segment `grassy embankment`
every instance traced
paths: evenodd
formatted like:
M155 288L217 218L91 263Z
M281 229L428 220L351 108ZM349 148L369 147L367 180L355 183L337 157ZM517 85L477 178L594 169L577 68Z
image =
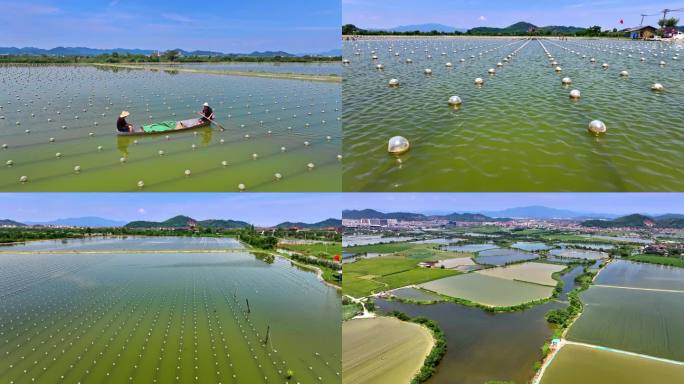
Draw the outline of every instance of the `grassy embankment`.
M278 247L296 253L284 256L295 262L302 263L311 266L320 270L322 279L329 283L339 288L340 282L336 276L340 266L338 262L333 261L333 256L341 254L341 242L332 243L294 244L278 244Z
M646 254L632 256L627 258L627 260L646 263L664 265L676 267L684 268L684 258Z

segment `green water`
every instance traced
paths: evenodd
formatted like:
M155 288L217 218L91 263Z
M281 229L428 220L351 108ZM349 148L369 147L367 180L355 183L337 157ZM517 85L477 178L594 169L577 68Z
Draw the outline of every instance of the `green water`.
M544 40L543 44L563 69L559 75L555 72L539 41L483 38L383 38L344 43L343 56L351 61L343 69L344 189L348 191L671 191L684 189L684 111L684 59L672 60L673 55L684 51L682 44L617 40ZM411 143L411 150L397 159L386 152L388 139L396 135L405 136ZM602 120L608 127L607 134L597 138L587 133L587 125L594 119ZM460 96L464 104L457 110L448 106L447 101L452 94ZM571 89L581 90L582 98L572 102L568 96ZM649 87L657 81L665 86L665 92L652 92ZM517 50L511 60L498 69L495 65ZM400 87L388 87L388 81L394 77L400 81ZM561 77L572 78L572 86L561 86ZM485 79L482 87L474 86L476 76ZM627 78L618 76L621 70L630 71ZM487 75L488 68L496 68L496 75ZM384 65L384 71L374 69L377 63ZM432 68L432 75L423 74L425 68ZM610 65L608 69L600 68L604 61ZM379 59L371 59L373 50ZM663 59L665 66L657 65Z
M624 260L615 260L602 270L595 280L596 284L620 286L637 288L658 289L673 290L684 291L684 269L675 267L651 264L633 262Z
M238 191L238 184L244 184L247 191L335 191L341 189L341 168L339 158L341 141L339 84L292 80L198 74L171 74L161 71L102 69L86 66L0 66L0 73L0 145L7 144L7 149L0 149L0 191L138 191L138 181L143 181L145 191ZM205 128L187 132L140 137L116 137L115 120L122 109L132 113L127 120L136 126L161 121L193 118L206 100L213 106L217 121L227 129ZM20 176L28 176L28 183L20 183ZM191 176L185 176L185 170L191 170ZM283 177L278 181L275 177L276 172ZM73 169L80 165L80 173Z
M339 294L319 281L313 273L301 271L279 258L270 264L246 252L229 253L78 255L70 254L0 255L0 356L0 383L64 383L233 383L284 382L287 369L294 370L292 382L311 383L316 382L339 383L341 351ZM267 330L270 325L270 334L266 343Z
M67 250L71 251L124 250L148 251L157 250L207 250L240 249L244 246L234 238L188 237L153 237L137 236L115 237L107 237L97 237L78 239L67 239L34 241L8 246L0 246L0 251L4 252L23 251L54 251Z
M172 65L176 67L196 69L248 71L257 72L290 73L301 74L324 75L340 75L342 71L341 63L336 62L334 63L195 63L186 63ZM154 68L153 64L148 66Z
M652 291L604 287L592 287L581 294L581 299L584 304L584 310L579 318L571 327L567 335L569 340L607 347L684 362L684 332L681 327L681 321L684 316L684 291L675 292Z
M491 249L478 252L478 254L475 260L477 263L491 265L499 265L499 266L515 262L526 260L531 260L539 258L539 255L531 253L523 252L511 249L498 248L496 249Z

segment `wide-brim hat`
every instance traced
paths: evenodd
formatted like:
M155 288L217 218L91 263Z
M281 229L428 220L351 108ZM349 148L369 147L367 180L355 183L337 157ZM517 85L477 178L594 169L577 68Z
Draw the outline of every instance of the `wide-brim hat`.
M130 115L131 114L127 111L123 111L120 113L120 117L123 118L124 118Z

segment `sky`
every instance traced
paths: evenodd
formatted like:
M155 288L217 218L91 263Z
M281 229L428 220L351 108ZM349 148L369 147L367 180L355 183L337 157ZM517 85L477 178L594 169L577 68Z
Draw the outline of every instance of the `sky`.
M624 214L641 213L655 214L672 213L684 213L684 193L679 193L352 193L344 194L344 209L373 209L383 212L408 212L421 213L444 212L469 212L492 211L537 205L586 213Z
M504 27L520 21L526 21L538 26L559 25L584 27L599 25L604 29L633 27L640 24L641 14L649 14L662 13L663 8L674 9L684 8L684 0L660 0L652 1L630 0L493 0L488 1L478 0L342 0L343 24L350 23L362 28L389 28L401 25L432 23L438 23L457 28L471 28L479 26ZM645 19L644 24L657 25L658 16L650 16ZM670 14L684 19L684 12ZM624 25L619 24L620 19L624 19Z
M247 1L231 0L219 1L154 0L0 0L0 46L34 47L46 49L62 46L74 46L96 48L119 48L209 50L231 53L248 53L253 51L280 50L292 53L316 53L340 48L340 29L341 11L340 0L299 0L293 1L271 0Z
M342 204L341 194L333 193L0 193L0 219L34 222L50 221L55 219L93 216L120 221L146 220L157 221L165 220L177 215L186 215L198 220L211 219L231 219L245 221L258 226L270 226L286 221L313 223L330 218L341 218Z

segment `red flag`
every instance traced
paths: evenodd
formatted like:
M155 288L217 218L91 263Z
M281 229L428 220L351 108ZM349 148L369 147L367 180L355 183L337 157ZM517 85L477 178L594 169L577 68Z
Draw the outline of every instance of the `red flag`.
M620 24L624 24L624 20L622 19L620 19Z
M336 255L335 254L334 259L336 262L340 262L341 261L341 257L340 255Z

